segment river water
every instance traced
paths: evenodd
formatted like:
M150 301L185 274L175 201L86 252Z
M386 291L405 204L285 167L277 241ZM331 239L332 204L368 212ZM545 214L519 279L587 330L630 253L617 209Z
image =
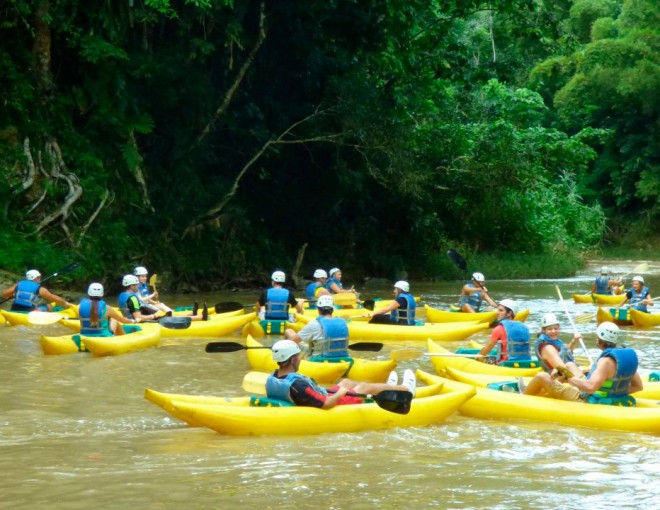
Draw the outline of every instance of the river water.
M68 334L63 326L17 327L0 326L0 369L5 379L0 392L0 509L103 509L326 508L337 509L402 508L521 509L552 507L565 509L604 508L657 508L660 500L660 437L529 422L496 422L452 416L443 424L420 428L302 437L222 437L209 429L187 427L142 397L145 387L167 392L242 396L241 379L249 368L244 353L205 354L206 339L164 339L160 347L115 357L94 358L89 355L43 356L38 343L39 334ZM486 282L495 299L514 298L533 311L527 324L536 333L542 313L553 311L561 317L565 339L570 328L556 296L554 285L559 284L572 314L596 311L592 305L574 305L570 295L590 288L595 269L605 261L597 261L572 279L523 281L505 280ZM628 328L626 343L637 349L643 368L660 368L660 329L635 331ZM412 283L412 291L431 306L445 308L454 302L462 282ZM209 304L224 300L254 302L257 293L204 295ZM660 289L660 262L653 262L646 276L650 288ZM578 325L588 346L594 347L595 322ZM642 261L607 261L613 269L623 274ZM419 367L432 371L427 360L401 363L399 370ZM368 296L391 297L389 288L368 289ZM190 299L184 296L168 296L170 304L183 304ZM389 349L401 346L389 344L373 357L388 357ZM241 340L238 332L226 340ZM473 337L484 341L486 333Z

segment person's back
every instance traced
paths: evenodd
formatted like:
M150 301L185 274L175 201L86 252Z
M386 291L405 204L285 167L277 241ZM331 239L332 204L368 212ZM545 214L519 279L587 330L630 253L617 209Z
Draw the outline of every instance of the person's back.
M90 297L86 297L81 300L78 310L81 323L80 333L84 335L93 336L106 336L110 334L109 322L106 318L107 305L105 301L99 298Z
M530 332L526 325L521 322L513 320L503 320L499 323L504 327L506 334L506 347L503 351L500 361L515 361L530 360Z
M348 341L349 331L348 326L345 320L341 318L336 318L329 316L321 316L316 319L320 322L324 339L321 343L320 350L320 355L322 359L343 358L351 357L348 351ZM313 355L316 355L316 345L314 345Z
M39 297L39 290L41 286L40 282L24 279L17 283L13 302L11 308L12 311L30 311L36 308L36 304Z

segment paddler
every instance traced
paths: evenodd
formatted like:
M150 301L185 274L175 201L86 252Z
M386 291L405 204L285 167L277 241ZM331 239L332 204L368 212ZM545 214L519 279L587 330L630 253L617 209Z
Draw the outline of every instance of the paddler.
M304 299L297 300L291 291L285 288L286 276L283 271L275 270L271 276L271 288L264 290L257 302L257 310L261 318L267 320L289 320L289 308L292 307L302 314Z
M611 279L609 275L610 272L608 266L602 266L600 272L600 276L596 277L591 292L594 294L608 295L613 294L611 295L617 294L618 288L623 283L621 279L617 280Z
M622 300L617 307L618 308L622 307L627 302L629 302L631 307L637 310L648 313L647 306L653 306L654 303L650 294L649 288L645 286L644 279L642 276L634 276L632 280L632 287L626 293Z
M493 330L490 339L480 351L476 360L483 361L485 356L494 348L498 345L498 354L496 362L498 364L503 361L523 361L530 360L530 345L529 347L530 334L529 330L525 324L519 321L514 320L518 310L517 304L513 300L507 299L503 299L499 304L497 309L498 313L497 318L498 324Z
M157 301L158 297L157 291L150 293L149 285L147 281L148 271L144 266L139 266L134 269L133 274L137 277L139 282L138 291L140 299L142 302L166 313L172 311L172 308L161 302Z
M278 369L268 377L266 384L267 397L285 401L301 406L314 407L324 409L330 409L338 405L361 404L364 398L345 395L350 391L365 394L375 395L386 390L397 390L415 393L416 379L413 370L405 370L403 377L403 384L399 385L394 380L387 383L374 383L356 382L349 379L344 379L338 384L329 390L323 389L312 379L297 372L302 358L300 346L292 340L281 340L272 345L273 359L278 365Z
M462 289L459 303L459 307L462 312L471 313L479 312L482 304L484 300L494 308L498 307L497 303L488 295L488 291L484 284L485 282L485 278L483 274L479 272L472 273L471 281L465 284Z
M81 322L80 334L91 336L108 336L117 334L117 332L123 333L123 331L118 323L127 324L135 324L139 320L131 318L126 318L115 311L112 307L108 307L106 303L102 298L104 295L104 286L100 283L93 283L88 286L87 297L82 299L79 305L79 315Z
M330 293L325 287L328 277L328 275L326 271L322 269L315 269L313 276L315 280L306 286L306 298L310 305L309 308L315 308L315 301L322 295L329 295Z
M35 310L50 311L52 308L51 302L55 302L65 309L73 305L60 296L52 293L40 284L42 274L37 269L30 269L25 274L25 278L21 280L1 293L4 298L14 298L10 311L29 312ZM45 304L36 304L41 300L45 300Z
M395 298L389 305L381 309L373 311L368 317L382 316L389 313L390 323L402 325L415 325L415 318L416 302L414 297L410 292L410 286L408 282L403 280L395 282L393 290Z
M292 329L286 329L284 335L286 339L292 340L298 344L306 341L309 345L310 356L321 360L343 358L350 357L348 350L348 338L349 332L346 320L333 317L334 307L333 297L329 295L321 295L315 303L319 314L317 319L308 323L298 332Z

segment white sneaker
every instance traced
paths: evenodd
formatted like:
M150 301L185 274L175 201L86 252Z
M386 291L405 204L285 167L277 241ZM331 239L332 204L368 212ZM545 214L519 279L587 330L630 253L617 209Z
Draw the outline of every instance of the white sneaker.
M398 385L398 376L396 372L392 371L389 375L389 376L386 383L388 385L394 386Z
M404 371L402 384L408 388L408 389L414 396L416 392L416 378L414 373L411 369L407 369Z
M523 394L526 387L523 377L519 377L517 382L518 384L518 390L520 394Z

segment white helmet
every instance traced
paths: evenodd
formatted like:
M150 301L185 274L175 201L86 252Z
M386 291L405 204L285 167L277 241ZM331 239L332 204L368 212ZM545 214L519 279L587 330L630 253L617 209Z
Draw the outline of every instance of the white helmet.
M288 360L293 356L301 352L301 350L297 343L291 340L281 340L277 342L272 346L273 360L279 363L284 362Z
M133 274L136 276L144 276L148 275L148 272L146 268L141 266L139 266L135 268Z
M316 269L313 275L314 278L328 278L328 275L325 270L321 269Z
M541 327L544 328L552 325L559 324L559 321L557 317L554 313L548 313L544 315L543 316L541 322Z
M25 274L26 279L30 281L32 281L36 279L41 276L41 274L38 270L32 269L34 270L28 270Z
M632 278L633 283L635 281L641 282L639 283L644 284L644 278L642 276L637 275Z
M601 275L608 275L609 273L609 268L607 266L603 266L602 268L601 266Z
M339 268L335 267L331 269L330 268L329 274L331 278L336 272L340 272L341 270Z
M619 327L615 324L611 322L602 322L597 328L596 333L599 338L604 341L610 343L617 344L619 339L620 331Z
M483 274L478 272L476 272L472 274L472 280L479 282L484 282L485 280L485 278Z
M330 295L322 295L317 299L316 304L317 308L330 307L330 308L334 307L334 300L332 296Z
M518 312L518 307L516 303L513 300L509 299L502 299L504 300L500 301L499 305L511 310L514 315L515 316Z
M397 288L407 293L410 289L409 283L406 281L400 280L402 281L398 281L394 284L394 288Z
M279 283L284 283L286 279L285 273L281 271L276 271L272 273L271 277L272 281Z
M131 285L139 285L139 281L137 277L134 275L128 274L123 277L122 282L123 287L127 287Z
M104 293L104 289L102 284L98 283L93 283L89 285L87 293L89 297L103 297Z

